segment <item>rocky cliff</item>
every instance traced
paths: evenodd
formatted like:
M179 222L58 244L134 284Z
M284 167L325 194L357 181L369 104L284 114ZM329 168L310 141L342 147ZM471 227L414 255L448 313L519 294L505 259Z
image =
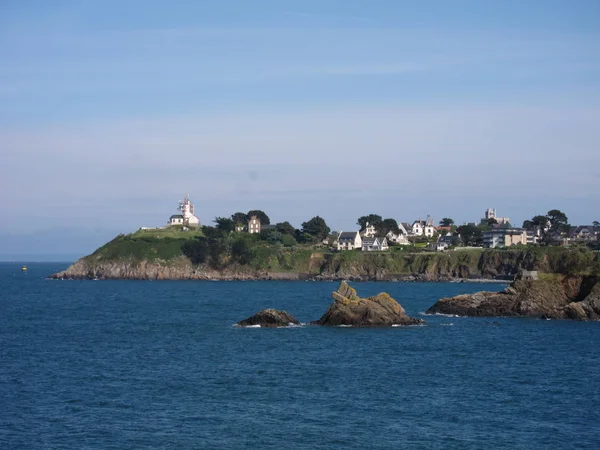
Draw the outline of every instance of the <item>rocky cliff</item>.
M511 278L522 269L570 275L585 273L600 273L600 254L588 251L559 248L527 248L511 250L464 250L439 253L423 252L414 253L395 249L388 252L363 252L357 251L335 252L312 248L291 248L264 245L253 250L247 260L242 261L226 256L219 261L218 268L211 264L193 264L191 260L182 254L182 239L153 239L146 237L119 236L90 255L80 259L66 270L52 276L56 278L117 279L188 279L209 280L215 279L232 280L261 279L370 280L412 280L435 281L459 279L478 279Z
M482 292L441 299L425 312L432 315L436 313L464 316L513 316L555 319L597 320L600 316L600 284L596 276L555 276L550 279L530 281L524 280L517 280L502 292Z

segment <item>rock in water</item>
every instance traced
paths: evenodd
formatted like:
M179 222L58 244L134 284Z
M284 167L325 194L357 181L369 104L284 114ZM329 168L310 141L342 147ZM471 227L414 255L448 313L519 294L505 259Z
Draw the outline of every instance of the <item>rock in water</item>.
M274 327L283 327L291 325L299 325L298 320L287 312L274 309L265 309L248 318L237 323L238 326L247 326Z
M595 277L577 276L570 276L547 280L517 280L502 292L480 292L473 294L465 294L450 298L442 298L426 311L427 315L438 313L465 316L515 316L553 319L598 320L600 316L600 286Z
M422 323L423 320L409 317L400 304L386 293L381 293L375 296L367 298L359 298L355 290L344 281L342 281L337 291L331 293L334 301L322 317L317 321L312 323L321 325L334 326L347 325L361 327L367 327L401 325L412 325Z

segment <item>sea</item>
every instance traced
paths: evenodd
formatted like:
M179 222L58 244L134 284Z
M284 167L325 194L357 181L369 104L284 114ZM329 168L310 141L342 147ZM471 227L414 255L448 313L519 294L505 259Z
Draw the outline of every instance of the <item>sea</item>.
M21 272L21 263L0 263L0 449L422 449L600 449L600 324L513 318L467 318L423 315L425 310L441 297L484 290L503 290L502 284L353 282L360 295L367 296L385 291L398 300L410 315L426 319L422 326L369 329L345 327L330 328L307 325L325 312L338 283L269 281L242 282L158 281L57 281L45 277L67 267L68 263L29 263L27 273ZM276 329L235 327L235 323L265 308L285 309L306 325Z

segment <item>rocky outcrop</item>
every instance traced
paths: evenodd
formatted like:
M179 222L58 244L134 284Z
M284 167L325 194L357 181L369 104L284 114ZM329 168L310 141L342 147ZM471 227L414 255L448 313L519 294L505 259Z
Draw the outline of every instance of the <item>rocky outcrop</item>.
M253 270L249 268L233 268L218 270L203 267L193 266L185 256L170 262L158 261L107 261L97 262L89 261L90 257L86 257L77 261L65 270L49 276L54 279L101 279L160 280L234 280L238 281L249 280L305 280L311 278L310 274L290 272L277 272Z
M347 326L368 327L402 325L414 325L424 322L420 319L416 319L408 316L400 304L386 293L381 293L375 296L367 298L359 298L355 290L344 281L342 281L337 291L331 293L334 301L322 317L317 321L313 322L314 324L330 326Z
M271 327L269 328L280 327L284 327L292 325L300 325L297 319L285 311L273 309L265 309L248 318L237 323L238 326L246 327L250 326Z
M568 318L576 320L600 320L600 282L597 282L586 297L582 301L572 302L565 307L565 312Z
M557 319L569 318L579 320L597 320L600 315L600 285L594 277L558 277L553 280L517 280L502 292L480 292L473 294L465 294L450 298L442 298L426 311L427 314L446 314L462 316L512 316Z

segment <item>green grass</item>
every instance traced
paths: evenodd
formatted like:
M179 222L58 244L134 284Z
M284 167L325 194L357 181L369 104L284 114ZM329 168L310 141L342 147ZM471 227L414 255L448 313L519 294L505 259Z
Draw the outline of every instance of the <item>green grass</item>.
M172 226L165 228L144 230L140 229L128 236L134 238L141 238L148 237L156 239L168 238L179 239L189 239L203 235L202 231L199 229L192 228L187 231L183 231L183 227L177 226Z

